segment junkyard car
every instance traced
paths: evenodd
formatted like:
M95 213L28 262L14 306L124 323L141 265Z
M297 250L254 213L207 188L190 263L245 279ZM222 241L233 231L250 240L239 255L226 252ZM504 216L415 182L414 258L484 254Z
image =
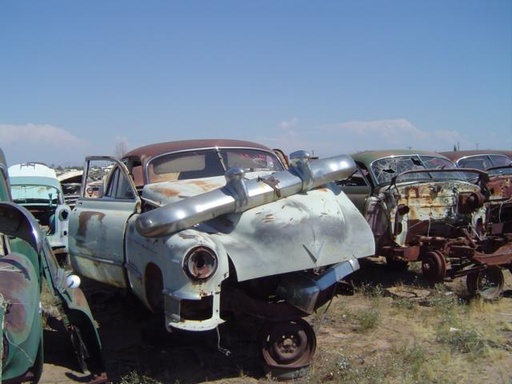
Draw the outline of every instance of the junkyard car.
M512 241L512 151L486 150L465 150L463 151L443 152L441 153L454 161L461 168L473 168L486 171L489 177L489 181L487 184L489 199L486 203L487 209L486 225L482 229L484 233L489 236L503 236L507 238L509 242ZM475 176L469 173L468 177L470 180Z
M75 348L80 367L102 377L106 380L101 353L101 346L96 323L93 318L86 299L78 285L79 278L60 268L49 244L39 225L31 213L23 207L11 202L10 188L4 155L0 149L0 328L2 337L0 380L4 383L38 382L42 372L44 362L42 306L42 292L47 293L49 302L44 305L51 305L56 310L66 329Z
M440 152L440 154L449 158L456 163L459 168L474 168L482 170L485 170L498 167L509 166L512 164L512 151L488 150L455 150L457 151Z
M65 202L69 205L72 210L78 197L80 193L81 184L83 172L82 170L78 170L70 170L61 174L57 175L57 177L61 185Z
M374 254L372 233L367 223L351 202L332 181L353 172L355 166L351 158L343 154L329 159L310 161L306 152L292 153L290 168L286 169L273 150L259 144L234 140L191 140L155 144L133 150L120 159L89 156L85 162L82 192L70 217L70 253L72 265L79 274L111 285L129 289L152 311L165 314L165 325L170 332L174 328L191 331L213 330L234 314L243 313L267 320L269 325L261 338L264 366L275 374L294 374L309 365L316 346L314 330L303 318L332 298L338 282L359 267L358 258Z
M59 260L65 261L67 256L68 242L68 232L69 214L71 210L68 204L66 204L60 182L57 177L55 170L41 163L21 163L10 166L8 170L10 179L12 196L14 202L28 209L38 221L46 235L50 244Z
M488 264L492 262L492 266L481 272L476 280L470 283L474 285L482 281L494 282L494 291L490 287L486 290L489 297L495 296L504 284L504 280L501 272L504 267L512 271L512 151L500 150L461 150L450 152L441 153L454 161L460 168L484 170L488 175L489 179L486 185L487 199L485 203L486 213L485 220L477 226L478 234L478 240L481 250L485 255L478 256ZM474 180L474 175L467 171L469 180Z
M421 261L423 276L434 282L441 281L446 277L467 276L468 291L491 298L501 291L503 276L498 265L509 265L511 255L496 254L486 248L486 244L475 235L486 220L487 173L477 170L470 170L478 181L468 181L465 172L457 168L451 160L435 152L408 150L390 150L386 151L368 151L352 154L358 169L351 177L337 182L364 215L373 230L378 256L384 256L391 265L405 265L412 261Z

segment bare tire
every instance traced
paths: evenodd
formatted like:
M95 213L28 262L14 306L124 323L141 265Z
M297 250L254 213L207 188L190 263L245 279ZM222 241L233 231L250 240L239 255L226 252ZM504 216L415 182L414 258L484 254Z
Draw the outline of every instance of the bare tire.
M278 379L292 379L304 375L311 362L316 350L316 336L313 329L308 322L302 319L276 323L268 323L263 330L261 351L264 362L265 369Z
M485 300L491 301L497 299L500 295L504 286L504 277L501 268L497 266L491 266L484 270L468 274L466 280L466 285L469 293L473 296L479 296Z
M446 268L447 270L446 261L444 256L441 252L437 251L431 251L422 257L422 273L426 279L432 282L439 282L443 280L446 275Z

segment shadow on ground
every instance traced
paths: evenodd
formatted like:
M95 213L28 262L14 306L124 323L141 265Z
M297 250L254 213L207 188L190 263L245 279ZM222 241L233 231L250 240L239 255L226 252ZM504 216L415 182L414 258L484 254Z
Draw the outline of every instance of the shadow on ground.
M199 332L165 331L163 319L152 314L135 298L124 291L83 278L82 288L87 297L94 316L99 325L107 376L112 383L119 383L131 375L145 376L156 382L169 383L194 384L214 381L242 383L266 379L266 374L262 368L258 336L261 323L252 318L241 318L233 319L219 327L219 331ZM424 279L417 267L411 266L407 269L393 268L372 260L360 260L362 268L348 277L348 281L356 290L368 287L379 287L390 292L394 287L401 286L413 289L434 291L434 285ZM58 332L59 325L55 322L45 333L45 361L58 366L65 367L71 371L79 371L73 350L65 332ZM444 286L458 295L461 299L468 299L465 289L465 278L459 278L454 281L446 281ZM66 373L70 383L87 382L87 377ZM512 297L512 290L504 290L503 297Z
M170 333L164 329L164 319L147 311L137 299L123 291L91 281L84 281L83 288L94 315L99 324L107 375L112 382L116 383L133 373L166 383L197 383L242 376L251 377L256 379L266 377L261 365L257 336L259 325L255 320L241 318L226 323L219 327L219 331L197 332L174 331Z

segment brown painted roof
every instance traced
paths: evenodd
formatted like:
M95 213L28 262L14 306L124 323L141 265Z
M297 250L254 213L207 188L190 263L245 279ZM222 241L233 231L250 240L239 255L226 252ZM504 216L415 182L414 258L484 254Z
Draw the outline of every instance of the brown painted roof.
M251 148L273 151L271 149L261 144L248 141L228 139L196 139L194 140L186 140L166 142L151 144L134 149L125 154L122 158L139 157L144 162L157 155L184 150L220 147Z

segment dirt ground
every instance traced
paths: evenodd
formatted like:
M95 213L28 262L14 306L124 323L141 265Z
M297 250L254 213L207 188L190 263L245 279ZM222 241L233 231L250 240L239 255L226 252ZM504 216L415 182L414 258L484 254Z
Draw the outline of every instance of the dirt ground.
M123 292L89 281L83 281L82 286L98 324L103 345L106 370L110 382L119 383L134 373L162 383L227 383L231 384L272 382L260 365L256 327L259 326L249 319L238 319L220 328L220 339L217 332L191 333L174 332L170 334L162 330L162 321L153 317L132 297ZM391 272L382 265L368 264L350 278L357 290L353 296L336 296L327 310L306 319L314 326L317 336L317 349L312 369L316 369L316 374L302 381L315 382L360 382L356 379L341 380L343 364L360 365L361 372L372 372L367 368L372 364L379 364L400 348L420 343L424 351L435 354L436 343L433 339L431 327L428 306L419 305L413 312L396 308L396 300L417 300L435 290L416 272ZM494 329L503 329L499 351L487 357L471 359L460 354L446 356L446 364L432 366L432 374L416 382L478 383L483 382L512 383L512 376L507 367L512 366L512 324L512 290L512 275L505 270L506 284L502 297L496 302L486 304L480 315L482 324ZM88 383L92 376L80 372L66 336L50 327L45 333L45 364L41 383ZM380 322L367 332L357 331L356 313L371 312L377 305L379 309ZM464 277L445 283L449 294L464 295ZM384 293L379 301L370 300L359 287L382 287ZM374 382L396 382L376 378ZM130 383L138 382L133 378Z

